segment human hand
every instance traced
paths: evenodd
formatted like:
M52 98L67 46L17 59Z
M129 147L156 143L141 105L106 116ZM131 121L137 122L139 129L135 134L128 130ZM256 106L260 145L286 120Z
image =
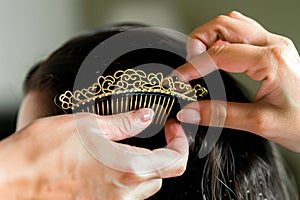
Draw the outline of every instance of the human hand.
M223 126L223 121L225 127L243 130L254 133L279 144L287 148L296 152L300 152L300 123L297 122L300 118L300 97L299 93L300 83L300 62L299 55L294 45L291 40L285 37L268 32L263 27L253 20L237 12L232 12L225 16L219 16L211 21L201 26L190 34L191 39L188 43L187 48L189 63L187 63L176 70L182 80L192 80L207 75L218 68L228 72L246 73L250 78L263 82L257 93L252 103L245 103L214 101L200 101L187 105L177 116L180 121L184 122L215 126ZM215 66L208 65L206 53L208 54L215 64ZM205 54L200 54L206 50Z
M170 121L165 125L166 140L168 144L166 148L157 149L152 151L145 149L118 143L112 141L131 137L139 133L151 123L153 115L151 109L141 109L137 111L110 116L100 116L84 113L72 115L57 116L39 119L0 143L0 156L1 160L0 173L0 197L6 199L144 199L154 194L161 188L162 178L178 176L184 172L186 166L188 154L188 143L182 127L176 121ZM92 153L108 155L118 163L123 171L116 169L101 162L83 146L77 134L79 129L92 134L100 134L99 146L102 151ZM81 123L91 121L97 121L98 129L88 123Z

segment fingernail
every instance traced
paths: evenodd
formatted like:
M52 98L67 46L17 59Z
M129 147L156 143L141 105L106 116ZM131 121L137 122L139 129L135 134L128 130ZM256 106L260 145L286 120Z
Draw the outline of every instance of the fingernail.
M184 109L177 113L177 119L182 122L197 124L199 124L200 120L200 113L197 111L193 109L185 108L187 109Z
M183 65L179 67L166 77L172 77L170 78L174 80L172 81L175 81L188 82L187 78L182 75L178 72L176 71L181 67L185 65Z
M136 111L135 112L139 119L144 122L148 122L148 121L152 120L152 119L154 115L154 111L151 109L147 108L144 108L140 109Z

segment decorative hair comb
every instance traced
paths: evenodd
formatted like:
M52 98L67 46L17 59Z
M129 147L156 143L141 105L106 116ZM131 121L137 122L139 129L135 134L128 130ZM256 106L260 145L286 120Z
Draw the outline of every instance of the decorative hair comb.
M87 88L86 88L72 92L68 90L56 97L55 102L60 108L68 113L85 112L89 112L101 115L111 115L126 112L143 108L152 108L155 114L153 120L153 124L163 125L168 118L171 112L175 110L179 111L180 107L189 102L196 101L204 96L207 92L207 89L198 84L193 87L189 84L177 80L177 77L164 77L162 73L148 73L148 74L141 70L128 69L126 70L118 70L113 75L103 76L99 76L96 83Z

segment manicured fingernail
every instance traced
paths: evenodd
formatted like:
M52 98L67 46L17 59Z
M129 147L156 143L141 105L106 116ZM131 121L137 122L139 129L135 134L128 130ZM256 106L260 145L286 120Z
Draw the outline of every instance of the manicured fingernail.
M200 116L199 112L193 109L185 108L187 109L184 109L177 113L177 119L182 122L197 124L199 124L200 120Z
M179 67L166 77L171 77L172 80L175 81L188 82L187 78L185 77L176 70L178 69L184 66L185 65L183 65Z
M152 120L152 119L154 115L154 111L151 109L147 108L144 108L140 109L136 111L135 112L139 119L144 122L148 122L148 121Z

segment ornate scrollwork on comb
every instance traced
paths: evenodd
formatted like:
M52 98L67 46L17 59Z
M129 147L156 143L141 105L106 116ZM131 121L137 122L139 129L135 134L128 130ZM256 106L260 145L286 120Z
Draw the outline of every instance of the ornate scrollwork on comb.
M145 72L141 70L128 69L124 71L120 70L116 71L112 77L111 75L105 76L99 76L96 83L87 88L86 88L72 92L69 90L59 96L59 100L61 108L65 110L72 109L75 107L90 101L112 95L117 94L132 92L143 92L162 93L176 96L177 97L189 101L196 101L200 97L202 97L208 92L207 89L198 84L193 87L190 85L180 81L176 80L171 77L164 77L162 73L150 73L146 74Z

